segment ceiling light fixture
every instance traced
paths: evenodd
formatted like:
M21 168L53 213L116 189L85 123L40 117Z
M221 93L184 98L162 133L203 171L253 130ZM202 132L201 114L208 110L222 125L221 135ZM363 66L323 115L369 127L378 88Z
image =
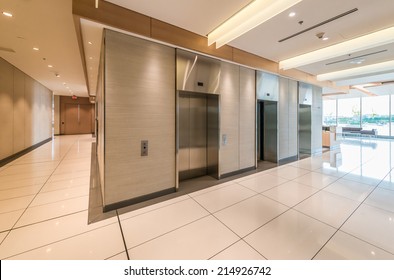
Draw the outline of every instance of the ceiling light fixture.
M289 12L289 17L293 17L297 14L295 12L291 12L290 14Z
M55 75L58 79L60 76L60 74L59 73L55 73Z
M53 65L48 65L49 68L53 68Z
M92 42L90 41L89 40L88 44L92 45Z
M303 0L284 0L280 1L274 0L255 0L226 21L210 33L208 35L208 44L209 46L216 42L216 48L219 48L265 22L281 13L293 6L302 1Z
M360 86L351 86L351 90L352 89L358 90L364 93L369 96L378 96L378 95L367 90L364 87Z
M13 14L9 12L4 12L6 11L2 12L3 15L9 17L13 17Z
M37 47L33 47L34 52L35 51L39 51L39 48Z
M338 71L322 74L316 76L318 81L333 80L343 79L346 78L366 75L373 74L381 73L389 71L392 71L394 68L394 60L390 61L388 61L380 63L363 66L344 70Z
M394 42L394 26L386 29L373 33L356 38L334 45L314 51L301 55L284 60L279 62L279 68L285 70L298 67L333 58L343 55L348 55L349 53L353 53L376 47L383 45L389 44Z

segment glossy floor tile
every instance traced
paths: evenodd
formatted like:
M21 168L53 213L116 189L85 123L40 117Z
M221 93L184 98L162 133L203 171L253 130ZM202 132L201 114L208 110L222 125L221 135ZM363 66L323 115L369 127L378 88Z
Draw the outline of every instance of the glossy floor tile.
M314 256L323 246L335 232L334 228L298 212L290 210L244 238L244 240L254 248L267 259L312 259Z
M124 231L125 242L128 249L176 229L199 219L210 214L207 211L192 199L188 199L162 208L127 219L121 221L122 228Z
M256 192L237 184L232 184L214 191L197 196L193 198L197 202L210 212L213 213L248 198L256 194Z
M332 226L332 227L339 228L346 220L355 210L359 206L359 202L324 191L321 191L305 200L294 208L294 209L316 219Z
M331 176L316 172L311 172L295 179L294 180L294 181L310 186L314 188L322 189L339 179L337 177Z
M248 244L242 240L240 240L234 244L219 253L210 259L215 260L264 260L266 259L262 256L254 249Z
M321 260L390 260L394 259L394 255L389 253L370 244L352 236L341 231L338 231L330 240L322 250L318 253L314 259Z
M271 172L269 173L289 180L292 180L302 176L310 172L310 170L305 169L292 166L289 165L287 166L276 168Z
M269 190L262 193L264 195L287 206L292 207L313 195L315 193L319 191L319 189L302 184L294 181L290 181L279 186L273 188Z
M382 209L367 205L362 205L349 219L343 226L341 230L356 237L377 247L394 254L394 213Z
M361 202L371 193L374 188L374 186L354 181L343 179L339 179L325 188L324 191L325 191L344 197Z
M383 209L384 210L390 211L394 213L394 191L381 188L376 188L369 196L365 202L365 204L379 208Z
M285 206L261 195L256 195L215 213L215 216L239 236L243 237L276 217L288 209L289 208Z
M277 186L284 183L288 181L289 180L267 173L262 173L264 174L253 176L253 177L246 180L243 180L239 182L239 184L257 192L262 192Z
M124 248L119 225L117 223L106 226L59 241L55 242L27 252L13 256L9 259L30 259L53 260L86 260L105 259L121 252ZM68 248L78 248L78 250L71 250ZM111 235L111 239L107 237Z
M176 230L129 250L129 255L131 259L192 259L209 259L240 239L237 236L220 222L212 216L208 216Z
M90 135L74 135L70 136L56 136L53 140L0 168L0 259L94 259L117 260L138 259L213 259L217 260L280 259L370 259L375 260L394 259L394 159L391 158L394 142L378 139L343 139L339 149L280 166L273 165L271 169L230 180L224 183L173 198L146 204L142 206L131 206L113 211L103 219L89 220L89 197L92 142L96 140Z

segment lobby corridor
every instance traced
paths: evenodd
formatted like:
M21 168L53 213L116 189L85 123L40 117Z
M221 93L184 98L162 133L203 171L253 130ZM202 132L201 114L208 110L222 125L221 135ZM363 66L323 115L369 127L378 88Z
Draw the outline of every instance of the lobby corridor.
M303 259L394 259L394 143L387 140L349 138L343 140L340 150L328 152L241 178L120 215L116 212L113 217L88 225L89 189L92 135L56 136L54 140L0 168L0 259L162 259Z

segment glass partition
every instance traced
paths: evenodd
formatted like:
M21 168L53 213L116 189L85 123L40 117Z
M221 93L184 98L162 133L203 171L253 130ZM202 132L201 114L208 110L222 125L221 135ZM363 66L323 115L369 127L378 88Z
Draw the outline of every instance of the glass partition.
M337 118L336 113L337 105L336 100L325 99L324 101L323 99L323 125L326 126L336 126L337 124Z
M360 104L360 98L349 98L347 99L339 99L337 100L338 104L337 103L338 109L338 117L337 115L338 126L347 127L361 127L360 118L361 111Z
M390 116L389 107L390 101L388 95L382 95L384 96L362 97L362 130L377 130L377 135L384 136L390 136Z

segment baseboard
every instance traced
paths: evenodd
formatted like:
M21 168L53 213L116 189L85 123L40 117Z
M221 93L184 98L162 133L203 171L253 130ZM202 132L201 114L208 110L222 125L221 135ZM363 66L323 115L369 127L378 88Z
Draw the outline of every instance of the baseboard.
M0 161L0 167L4 166L5 165L12 161L13 161L33 150L52 140L52 137L49 138L34 145L21 151L16 153L1 160Z
M298 160L298 156L291 156L293 157L283 158L285 159L280 159L278 163L280 165L282 165L293 162Z
M251 171L257 169L255 168L257 167L253 166L251 167L250 167L239 170L227 173L220 175L220 179L226 178L229 177L236 175L238 175L245 172Z
M149 200L169 194L177 192L175 187L172 188L165 189L154 193L153 193L134 198L114 203L103 206L103 211L106 212L113 210L114 210L128 206L142 202Z

